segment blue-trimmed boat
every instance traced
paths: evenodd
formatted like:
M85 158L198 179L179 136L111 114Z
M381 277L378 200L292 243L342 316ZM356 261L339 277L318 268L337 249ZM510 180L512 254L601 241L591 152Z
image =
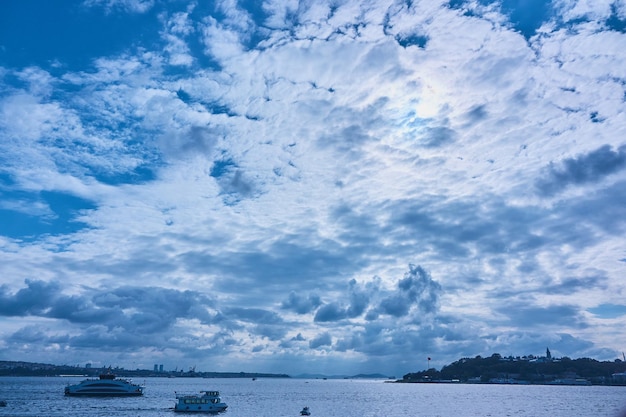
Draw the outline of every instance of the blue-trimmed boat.
M219 391L200 391L200 395L196 394L181 394L175 393L177 401L173 411L180 412L214 413L218 413L226 410L228 406L222 402Z

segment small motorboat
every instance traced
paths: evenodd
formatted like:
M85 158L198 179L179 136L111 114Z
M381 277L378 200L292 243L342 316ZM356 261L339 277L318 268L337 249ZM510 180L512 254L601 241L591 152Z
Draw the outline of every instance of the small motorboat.
M177 401L174 408L174 412L187 412L210 413L218 413L226 410L228 406L224 403L221 400L219 391L200 391L200 395L196 394L181 394L175 393Z
M301 416L310 416L311 414L308 406L307 406L303 408L300 413Z

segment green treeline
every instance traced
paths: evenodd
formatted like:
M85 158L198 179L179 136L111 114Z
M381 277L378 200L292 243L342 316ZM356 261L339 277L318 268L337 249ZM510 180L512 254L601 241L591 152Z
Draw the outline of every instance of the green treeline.
M463 358L445 366L439 371L433 368L427 370L404 375L401 382L457 382L496 383L555 383L597 384L626 385L626 362L619 359L603 362L588 358L572 359L566 357L558 358L529 356L519 357L504 357L496 353L488 357Z

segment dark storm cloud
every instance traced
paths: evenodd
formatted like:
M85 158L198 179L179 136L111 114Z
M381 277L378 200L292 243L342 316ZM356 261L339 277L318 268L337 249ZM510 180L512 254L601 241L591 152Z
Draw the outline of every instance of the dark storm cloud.
M507 227L517 228L515 219L529 215L523 211L495 205L489 202L467 202L446 203L427 196L421 200L411 201L399 201L383 209L390 213L387 225L374 225L370 236L383 235L391 236L397 240L407 242L406 249L412 251L430 250L447 258L464 258L470 254L470 244L488 253L503 253L511 242L510 238L520 239L524 237L524 232L509 236L506 232ZM369 232L367 228L362 228L361 233ZM360 239L367 242L367 235Z
M530 328L538 326L565 326L580 328L584 328L588 326L578 307L571 305L552 305L544 307L534 305L521 299L520 301L508 301L503 306L498 309L499 313L509 318L513 325L519 328Z
M176 349L182 353L196 354L199 349L205 353L222 352L226 346L238 343L231 335L231 329L243 327L233 319L217 313L212 316L206 308L214 305L213 301L200 293L189 291L180 291L154 287L125 287L109 290L88 290L85 295L63 295L61 284L27 281L27 287L12 294L4 287L0 290L0 315L37 316L64 320L80 332L50 332L40 326L27 326L7 336L5 340L11 346L20 346L32 340L37 340L44 345L61 344L63 350L88 349L114 349L120 352L128 352L140 347L149 347L158 350L165 346L170 349ZM238 320L249 320L251 332L275 340L284 337L285 333L280 319L276 314L260 310L235 309L228 311L228 316L234 316ZM196 320L204 324L220 323L221 329L211 334L198 335L184 330L170 332L178 319Z
M325 322L338 321L343 319L347 317L346 309L339 304L334 302L331 302L320 307L317 311L314 318L314 322Z
M438 303L439 297L442 291L440 284L433 280L428 272L420 266L409 265L409 270L403 279L398 282L396 293L384 298L379 305L380 312L386 314L397 317L401 317L407 315L412 307L416 307L422 313L434 313L438 308Z
M364 289L360 287L355 279L352 279L349 283L350 303L346 311L346 315L351 318L360 316L368 308L372 290L377 293L378 288L368 284Z
M126 351L130 351L138 347L145 346L158 346L166 340L160 336L162 335L152 333L144 334L137 332L129 331L123 328L118 328L110 329L103 326L91 326L82 330L78 335L69 337L68 344L75 348L96 348L105 349L109 348L120 349ZM47 339L51 339L48 335Z
M402 279L398 281L396 289L390 290L383 290L380 286L380 280L377 276L371 281L360 285L355 280L351 280L348 285L347 303L342 303L341 299L329 302L320 306L314 317L314 322L335 322L346 319L359 317L365 314L366 320L372 321L377 319L382 314L397 317L404 317L414 310L422 314L434 313L438 308L439 297L442 291L440 284L433 280L428 272L420 266L409 265L409 270Z
M515 253L523 262L519 267L531 271L538 266L534 258L540 251L566 244L581 249L597 243L598 235L593 229L598 228L611 234L618 234L626 230L626 184L622 181L576 199L563 200L548 208L531 205L521 206L509 206L498 196L492 196L481 201L466 200L459 202L443 202L431 197L425 197L421 200L399 201L383 209L390 213L387 224L360 228L360 235L353 238L365 242L376 234L393 237L394 239L413 243L406 246L407 251L428 251L444 259L465 259L475 250L486 256L509 256ZM340 218L342 223L351 224L357 221L349 211ZM368 219L358 219L359 224L368 225ZM370 211L380 211L384 208L374 207ZM378 242L372 240L372 248ZM352 237L346 234L346 240Z
M174 323L178 317L199 319L202 323L209 323L213 321L213 317L207 312L205 308L214 306L213 300L199 293L192 291L180 291L156 287L121 287L111 291L107 294L94 297L94 302L101 306L116 308L136 308L141 312L129 315L131 319L139 324L145 323L147 318L151 319L155 316L159 316L156 321L164 328Z
M356 280L353 279L348 282L348 306L340 304L340 302L331 302L320 307L317 311L314 318L314 322L330 322L337 321L348 318L353 318L361 316L367 310L370 305L370 300L374 294L378 292L378 280L362 285L358 284Z
M437 309L439 296L442 290L440 284L432 279L429 273L421 266L409 265L409 272L405 273L405 278L399 282L398 287L402 294L406 295L407 298L413 302L417 301L421 311L428 313L432 313Z
M312 349L315 349L322 346L331 346L332 342L332 338L328 332L324 332L311 340L309 343L309 347Z
M303 341L307 340L301 335L303 334L299 333L298 334L290 340L295 341Z
M350 242L349 248L343 251L350 250L356 252L364 250L380 250L379 241L383 226L369 213L391 211L393 208L378 206L370 207L366 210L361 211L357 211L346 205L338 205L332 210L331 215L336 227L340 240ZM346 253L347 256L352 253Z
M306 341L306 338L300 333L297 334L297 335L287 339L283 340L279 345L283 348L292 348L292 347L300 345L301 343Z
M505 299L509 300L513 297L523 295L530 295L535 294L539 291L549 294L570 294L591 289L606 289L608 280L605 274L598 274L579 277L566 277L558 280L551 276L545 276L541 277L533 274L533 281L535 285L528 285L521 289L512 290L508 288L493 293L491 298L498 299Z
M70 339L69 335L56 336L52 337L46 336L44 332L42 332L40 326L26 326L18 330L8 337L8 341L20 343L33 343L38 342L45 341L49 343L68 343Z
M293 311L299 314L305 314L310 312L321 305L321 301L319 296L315 295L310 295L307 297L303 297L292 291L289 295L288 299L283 301L280 308Z
M316 231L305 229L299 235L282 237L260 251L257 241L239 251L224 253L220 256L201 251L188 252L180 256L180 261L192 273L213 274L224 277L216 281L214 285L219 291L240 293L238 288L232 287L234 277L240 285L246 285L252 288L280 289L282 294L292 290L303 291L317 289L326 278L344 274L349 271L350 263L345 249L335 241L324 240L320 245L308 246L303 236L311 237Z
M96 305L86 298L78 296L67 297L63 296L55 300L50 306L47 312L42 316L49 317L53 317L59 319L63 319L76 324L110 323L120 323L124 322L124 314L116 309L103 307Z
M122 287L90 296L64 295L59 283L26 280L27 287L19 290L14 294L10 294L5 286L0 289L0 314L7 316L36 316L61 319L83 326L102 325L109 329L120 328L139 333L156 333L168 328L180 317L197 319L205 323L210 322L214 319L205 309L214 303L203 295L190 291L179 291L153 287Z
M172 263L167 257L168 247L161 246L156 242L152 236L145 236L137 240L133 248L127 252L125 257L115 258L99 254L95 254L89 259L72 260L60 259L57 261L73 272L81 273L86 275L90 274L95 270L108 274L112 278L122 276L128 277L129 279L136 278L146 279L153 276L157 270L159 275L167 275L175 272L178 266Z
M398 294L388 297L381 301L380 306L380 312L397 317L401 317L407 315L410 307L412 303L407 299L399 294Z
M41 281L26 280L27 287L19 290L14 294L10 294L6 285L0 286L0 314L6 316L40 315L49 307L51 300L57 298L60 293L60 286L54 282L48 283Z
M398 325L397 319L394 317L394 325L383 325L383 323L370 323L365 326L364 331L360 331L353 335L338 342L337 345L344 347L350 346L351 349L370 356L384 357L389 355L402 357L406 355L405 359L409 358L417 352L426 352L434 350L435 346L435 338L440 337L441 333L439 326L435 327L426 326L422 327L413 327Z
M359 331L357 332L352 332L338 339L334 346L335 351L344 352L351 350L355 351L359 351L363 345L363 332Z
M605 145L587 154L583 154L576 157L566 159L559 164L551 164L545 171L544 176L537 181L536 186L541 195L550 196L558 193L571 185L583 185L589 183L594 183L600 181L607 176L613 174L626 168L626 146L622 146L615 150L609 145Z
M594 235L592 227L598 227L610 235L619 235L626 230L626 181L619 181L605 188L601 189L590 195L567 204L561 204L557 206L555 210L560 216L570 229L581 232L577 238L583 243L588 244L594 241Z
M251 331L255 334L273 341L278 341L285 337L287 330L284 326L263 324L253 325Z
M517 354L524 355L532 354L535 355L539 352L545 352L546 346L550 349L554 355L567 356L575 352L590 352L594 351L594 345L590 342L562 332L553 333L543 332L517 330L503 333L501 332L487 335L482 339L488 344L483 349L489 346L492 352L497 352L505 355L510 352L511 346L515 346Z
M7 316L36 316L63 319L77 323L89 323L110 321L115 322L122 317L118 311L95 306L87 299L76 296L66 296L61 293L61 286L55 282L48 283L41 281L26 280L27 287L19 290L14 294L10 294L5 286L1 288L0 301L0 314Z

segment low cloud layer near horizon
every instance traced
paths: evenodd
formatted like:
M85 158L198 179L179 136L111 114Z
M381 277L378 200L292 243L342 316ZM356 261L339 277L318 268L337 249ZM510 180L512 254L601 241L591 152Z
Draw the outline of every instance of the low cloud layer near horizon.
M361 2L90 0L55 4L28 0L0 4L0 359L147 368L160 363L167 369L194 367L204 371L350 374L379 372L397 376L435 366L478 355L542 355L548 346L553 355L611 360L622 356L626 307L623 279L626 268L626 5L623 1L451 1Z

